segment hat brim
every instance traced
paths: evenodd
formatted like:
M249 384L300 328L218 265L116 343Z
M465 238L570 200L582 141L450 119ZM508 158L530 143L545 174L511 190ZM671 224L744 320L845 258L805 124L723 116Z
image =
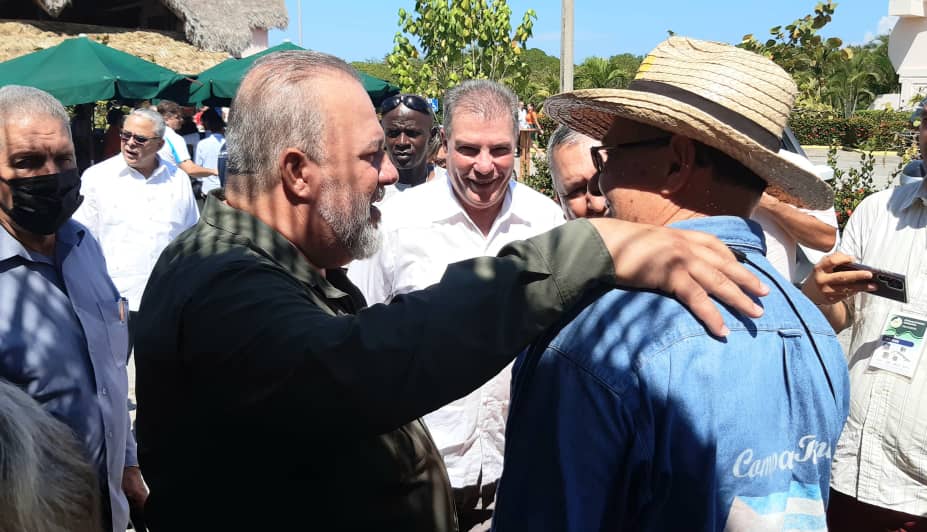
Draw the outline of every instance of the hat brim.
M559 94L548 99L543 106L547 115L574 130L598 140L603 140L616 118L624 118L688 137L717 149L738 161L768 183L767 192L779 199L799 207L821 210L833 207L833 189L816 175L784 158L706 112L672 98L647 92L622 89L587 89Z

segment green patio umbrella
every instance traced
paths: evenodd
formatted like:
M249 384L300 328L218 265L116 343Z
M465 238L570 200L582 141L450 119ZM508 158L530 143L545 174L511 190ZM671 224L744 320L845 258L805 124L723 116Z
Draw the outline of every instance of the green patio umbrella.
M190 87L189 101L203 105L216 106L229 106L242 79L247 71L256 60L265 55L279 51L302 50L304 49L289 42L285 42L253 55L240 59L231 58L215 66L200 73ZM376 105L389 95L397 93L399 89L385 81L359 72L364 87Z
M358 72L364 88L370 97L375 106L379 108L381 101L388 97L399 92L399 87L388 82L361 72Z
M55 46L0 63L0 86L15 84L32 86L49 92L65 105L72 105L112 99L141 100L176 93L177 87L184 83L185 77L173 71L132 55L101 44L83 36L66 40Z

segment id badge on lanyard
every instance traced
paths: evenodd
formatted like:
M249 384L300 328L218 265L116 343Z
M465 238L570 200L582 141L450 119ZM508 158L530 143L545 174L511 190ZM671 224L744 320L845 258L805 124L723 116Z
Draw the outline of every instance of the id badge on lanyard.
M907 308L889 313L882 330L878 346L870 357L869 368L880 369L901 375L908 378L912 377L923 354L925 343L925 331L927 331L927 314Z
M923 356L925 349L925 331L927 331L927 283L920 282L909 271L908 303L893 310L887 314L877 346L869 361L868 368L892 372L910 379L914 374ZM926 274L921 268L927 267L927 263L922 262L914 271ZM911 253L921 253L922 246L912 246ZM923 241L924 235L918 235L918 241Z

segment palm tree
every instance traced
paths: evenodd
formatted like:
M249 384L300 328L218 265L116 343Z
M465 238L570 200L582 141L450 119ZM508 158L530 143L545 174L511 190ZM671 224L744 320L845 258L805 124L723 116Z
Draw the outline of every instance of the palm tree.
M874 100L877 95L873 89L882 83L881 73L873 67L874 55L869 53L855 53L850 49L849 57L835 65L833 69L827 77L824 95L829 101L833 109L848 119L858 108L867 106Z
M619 64L615 57L608 59L594 56L588 58L576 68L575 83L577 88L625 88L634 76L635 71L629 70L627 66Z

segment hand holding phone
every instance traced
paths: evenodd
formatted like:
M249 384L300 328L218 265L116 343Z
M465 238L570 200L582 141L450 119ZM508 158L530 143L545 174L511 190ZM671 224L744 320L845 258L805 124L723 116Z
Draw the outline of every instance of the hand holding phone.
M871 282L877 286L876 290L870 294L890 299L907 304L906 279L904 275L879 269L869 266L857 263L846 263L835 266L833 272L868 271L872 273L872 277Z

